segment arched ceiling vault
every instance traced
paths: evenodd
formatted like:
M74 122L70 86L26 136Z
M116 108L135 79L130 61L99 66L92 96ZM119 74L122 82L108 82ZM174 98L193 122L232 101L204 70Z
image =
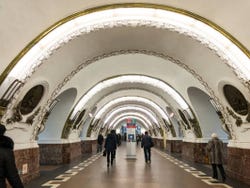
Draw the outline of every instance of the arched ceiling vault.
M59 94L69 87L77 87L77 96L75 103L94 86L101 81L114 76L127 75L145 75L170 84L183 98L189 104L187 88L193 86L205 91L215 101L222 113L227 124L231 124L230 130L233 131L232 124L225 109L226 104L222 99L218 86L218 82L232 83L242 88L247 95L250 89L249 81L250 75L249 51L229 34L218 26L201 17L182 10L162 6L142 4L128 4L127 6L121 5L111 6L90 10L73 15L57 23L43 33L21 52L0 77L0 95L4 94L15 78L24 83L13 93L13 97L4 111L2 121L6 121L22 98L29 89L38 83L44 82L50 83L40 104L41 110L37 115L33 125L34 130L33 139L36 135L48 107ZM135 88L145 88L153 91L158 87L148 85L141 81L113 85L105 90L99 90L96 96L88 99L89 107L93 107L100 97L115 90L129 88L134 84ZM182 104L174 101L172 96L160 88L156 91L162 96L168 95L168 102L175 107L179 105L184 108ZM59 72L57 67L63 67ZM56 70L58 74L53 74Z
M117 106L133 104L142 105L148 108L154 109L155 113L157 110L158 114L159 114L167 120L168 120L168 115L160 106L149 99L144 98L140 97L137 97L128 96L124 97L121 97L113 100L106 104L102 107L100 109L94 116L94 120L92 121L95 121L95 119L99 119L103 116L101 115L107 113L104 111L109 111ZM166 104L165 105L166 107Z
M102 118L104 119L100 122L99 120L97 126L102 127L107 127L108 129L112 129L114 126L114 124L120 117L125 115L126 114L132 115L133 114L140 114L150 121L147 121L150 126L147 128L151 129L155 129L158 130L157 132L161 129L163 130L165 126L169 126L171 124L164 124L164 123L161 118L157 116L159 115L149 109L142 107L144 106L138 105L129 104L127 105L121 105L114 108L110 111L108 111L106 115ZM93 129L96 129L96 127L93 127Z
M148 127L147 124L143 119L138 116L134 115L135 116L131 115L126 115L122 117L115 122L114 123L112 127L114 128L112 129L116 129L123 123L125 124L128 118L129 119L136 119L136 120L144 129L148 130L149 129L149 125Z
M103 97L99 95L99 100L96 100L96 102L89 105L88 105L90 110L88 111L91 111L92 107L98 109L95 111L97 112L92 114L92 119L93 123L91 124L95 124L95 119L99 119L101 113L109 106L115 102L119 102L116 100L120 100L127 101L124 99L128 99L129 96L135 98L141 98L140 101L144 100L149 100L149 103L154 103L164 110L167 105L171 108L173 108L169 102L167 100L166 96L162 95L160 95L161 93L154 89L155 90L150 90L150 88L132 88L135 86L131 85L130 84L130 88L119 89L117 90L113 90L109 93L105 93L105 96Z
M150 129L153 127L152 120L147 116L146 115L139 112L133 112L129 111L131 112L124 112L119 114L108 124L104 124L103 122L99 124L95 127L93 127L90 129L86 130L86 132L82 132L84 136L86 133L86 137L95 137L97 136L99 132L104 133L110 130L115 128L121 121L125 121L128 118L134 118L138 120L145 129ZM110 128L109 126L110 124Z
M141 123L145 129L151 129L153 126L151 120L146 116L140 113L130 112L126 112L128 113L124 113L120 114L113 119L110 123L110 127L108 127L106 128L112 129L116 129L116 125L117 127L118 125L121 121L124 121L130 118L132 118L136 119L141 122Z
M127 112L131 111L132 112L142 113L143 114L151 119L152 123L156 123L158 124L157 114L155 114L155 112L148 108L146 108L143 106L136 104L138 105L132 104L127 104L125 105L121 105L114 108L111 111L107 112L103 118L104 124L109 124L107 123L111 121L118 115L116 114L120 114L126 111Z

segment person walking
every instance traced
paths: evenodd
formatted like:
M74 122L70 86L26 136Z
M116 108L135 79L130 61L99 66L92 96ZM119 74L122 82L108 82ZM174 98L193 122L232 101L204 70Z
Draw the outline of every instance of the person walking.
M104 142L104 138L102 134L100 134L98 135L97 144L97 153L102 152L103 142Z
M18 172L15 162L15 158L13 150L14 146L14 143L12 139L11 138L4 135L6 131L6 129L4 125L0 124L0 186L1 188L5 188L7 187L6 183L6 179L7 179L10 185L14 188L24 188L24 187L20 178Z
M153 142L151 136L149 136L147 131L146 131L144 136L142 138L141 144L141 148L144 148L144 152L145 160L146 163L151 163L151 147L153 147Z
M141 138L139 134L137 134L136 137L137 146L138 146L140 141L141 141Z
M108 168L111 162L111 165L113 165L113 161L115 157L114 154L115 156L115 151L117 146L116 137L117 136L113 133L109 133L107 136L104 147L105 147L107 160L107 166Z
M223 166L223 143L218 137L216 133L214 133L211 135L212 139L208 142L208 144L206 148L209 155L209 160L212 167L213 174L213 178L218 179L217 167L218 167L222 178L222 182L225 182L226 178L226 175Z

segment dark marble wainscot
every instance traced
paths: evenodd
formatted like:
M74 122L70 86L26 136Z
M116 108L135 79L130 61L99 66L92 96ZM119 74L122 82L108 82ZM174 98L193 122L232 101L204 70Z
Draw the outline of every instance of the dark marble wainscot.
M161 149L165 148L164 147L164 142L162 138L152 138L154 143L154 147Z
M208 156L206 150L207 143L199 143L183 142L182 145L182 157L183 159L195 162L201 163L208 164L209 162Z
M76 143L57 144L39 144L40 152L40 164L44 165L48 165L65 164L69 163L80 158L81 158L82 154L81 153L81 142L74 142Z
M183 142L182 145L182 158L187 160L199 163L208 164L209 164L209 160L208 155L206 149L207 143L197 143L187 142ZM224 143L224 159L225 165L227 162L227 157L228 159L227 152L227 143Z
M227 169L226 167L227 174L228 176L236 179L250 185L250 149L244 149L238 148L228 147L228 152Z
M87 154L94 153L97 151L97 140L82 140L81 143L81 154L83 155Z
M16 165L20 174L20 176L24 184L31 181L31 180L36 178L40 175L39 168L39 148L37 147L38 148L33 148L17 150L14 151L15 157Z
M171 153L182 153L182 140L178 139L180 140L166 140L166 150Z

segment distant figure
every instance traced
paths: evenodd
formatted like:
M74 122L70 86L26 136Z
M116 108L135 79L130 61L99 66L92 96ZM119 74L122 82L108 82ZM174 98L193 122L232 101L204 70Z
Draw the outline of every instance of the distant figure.
M97 153L102 152L103 142L104 142L104 138L102 134L100 134L98 135L97 144Z
M222 163L223 165L223 143L214 132L211 136L212 138L208 143L207 148L206 146L207 151L209 154L209 159L212 166L213 174L213 178L218 179L217 167L218 167L222 178L222 180L224 183L226 179L226 175Z
M121 134L119 132L117 135L117 145L120 146L121 145L122 137L121 139Z
M141 138L139 134L137 134L136 137L137 146L138 146L140 141L141 141Z
M117 135L115 130L111 130L111 135L112 133L115 137L116 145L114 152L113 150L113 159L115 159L116 155L116 150L119 145L118 144L118 135Z
M127 133L124 133L123 137L124 135L124 140L126 143L127 137Z
M111 162L111 165L113 165L113 161L115 156L114 157L116 148L117 145L116 140L116 135L113 133L109 133L107 136L105 143L105 147L104 145L106 151L107 161L107 166L108 168Z
M149 136L147 131L146 131L144 136L142 137L141 146L141 147L145 149L144 150L145 162L147 163L151 163L151 147L153 146L153 142L151 136Z
M24 188L24 187L19 176L17 168L15 162L14 152L13 151L14 143L12 139L10 137L4 136L4 134L6 131L6 129L4 125L0 124L0 187L2 188L6 188L7 186L5 181L7 177L7 179L12 187L15 188Z

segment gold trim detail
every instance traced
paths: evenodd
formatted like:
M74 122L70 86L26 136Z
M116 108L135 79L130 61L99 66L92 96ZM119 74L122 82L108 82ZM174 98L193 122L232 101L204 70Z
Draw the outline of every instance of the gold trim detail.
M203 17L189 11L179 8L169 6L165 5L156 4L142 3L123 3L119 4L113 4L96 7L84 10L71 15L57 22L44 31L40 34L27 45L11 62L6 68L0 76L0 84L1 84L20 59L36 44L44 37L49 33L55 29L69 21L81 16L89 14L95 12L112 9L119 8L151 8L164 10L173 12L188 16L200 21L208 25L223 35L236 45L239 49L240 48L243 53L250 58L250 51L232 35L221 27L215 23Z

